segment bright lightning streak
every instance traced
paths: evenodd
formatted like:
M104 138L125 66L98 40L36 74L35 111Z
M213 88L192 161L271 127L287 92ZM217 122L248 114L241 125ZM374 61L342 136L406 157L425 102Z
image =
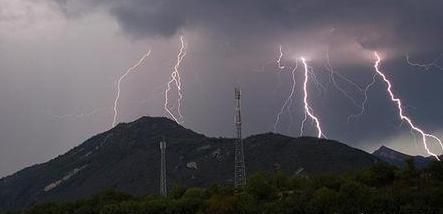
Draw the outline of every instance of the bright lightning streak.
M177 61L171 74L171 78L168 82L167 84L167 88L165 91L165 99L164 108L167 113L178 123L180 124L184 122L183 120L183 116L181 112L181 108L183 96L181 89L180 67L181 64L183 60L186 55L186 50L185 43L183 37L184 36L180 36L180 40L181 46L177 55ZM169 108L168 106L169 104L169 100L168 95L171 89L172 89L172 84L175 83L175 87L177 88L178 97L177 102L177 112L178 116L175 116Z
M302 62L304 66L304 81L303 85L304 99L303 98L304 103L305 117L302 123L301 130L301 135L303 132L303 128L308 116L314 121L318 132L317 137L320 138L323 136L322 130L320 126L320 122L318 118L315 116L308 102L308 97L307 84L309 80L309 70L308 66L304 57L301 57Z
M282 72L285 68L286 67L282 65L281 62L283 58L284 54L282 46L280 44L279 49L279 55L275 63L276 63L277 66L279 70L278 75L278 82L274 90L275 91L279 89L281 84L281 74Z
M406 55L406 61L409 65L413 66L418 67L427 71L433 68L436 68L440 70L443 70L443 66L442 66L437 63L439 59L441 56L437 58L433 61L431 63L423 64L416 63L411 61L409 55Z
M282 47L280 44L279 48L279 52L280 54L276 62L279 69L282 70L286 67L282 65L281 62L283 55Z
M376 59L374 66L375 72L376 70L377 75L381 77L387 86L387 91L390 97L392 102L394 102L397 106L399 114L401 120L406 121L407 123L411 128L412 129L417 132L422 136L422 140L424 147L428 154L433 156L438 160L440 160L438 156L430 151L427 144L427 139L429 138L433 139L439 143L443 150L443 145L440 139L433 135L425 133L424 131L414 125L414 124L410 118L404 115L402 103L400 99L396 97L392 91L392 87L391 83L387 78L384 73L381 72L380 69L381 58L377 52L374 52Z
M114 114L113 118L112 127L116 127L115 126L117 122L118 112L118 106L120 97L121 89L121 83L130 73L135 71L145 60L150 55L151 51L152 50L148 50L148 52L142 56L138 62L134 65L129 68L128 69L118 80L117 83L117 93L114 102L113 111L114 109Z
M292 104L292 99L295 89L296 84L295 75L295 71L297 70L298 66L298 64L296 60L296 64L294 68L291 73L292 75L292 85L290 93L285 102L281 108L279 113L277 115L274 125L274 133L278 132L277 131L277 127L281 116L285 109L290 107Z

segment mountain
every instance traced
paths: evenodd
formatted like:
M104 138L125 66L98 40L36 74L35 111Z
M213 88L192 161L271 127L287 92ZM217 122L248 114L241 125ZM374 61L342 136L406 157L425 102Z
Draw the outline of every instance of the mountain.
M110 188L136 195L150 194L157 194L159 190L160 164L160 155L159 144L160 140L165 139L167 143L167 180L169 189L178 184L184 186L208 186L212 184L228 184L233 182L234 151L234 139L222 138L210 138L187 129L166 118L143 117L133 122L118 125L114 128L91 138L66 153L47 162L26 168L10 176L5 177L0 180L0 210L14 210L23 208L39 202L54 201L66 201L79 199ZM251 175L258 171L271 171L280 170L289 175L301 173L337 173L364 168L376 163L378 159L367 153L335 141L308 137L293 138L276 134L269 133L249 137L244 139L247 174Z
M433 159L432 157L414 156L408 155L397 151L392 149L385 146L381 146L381 147L372 153L373 155L381 160L398 167L402 167L405 165L405 161L409 159L413 159L414 163L417 168L423 168L427 166Z

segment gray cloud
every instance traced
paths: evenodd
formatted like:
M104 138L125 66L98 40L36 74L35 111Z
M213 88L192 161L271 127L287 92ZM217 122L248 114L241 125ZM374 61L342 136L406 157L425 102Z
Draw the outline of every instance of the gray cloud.
M359 0L355 1L345 0L328 1L324 0L226 0L222 1L212 0L131 0L123 1L103 0L82 1L86 6L80 8L100 7L108 10L117 19L123 30L135 37L171 36L185 29L199 29L229 38L233 40L248 37L259 37L265 41L282 37L288 33L301 33L307 31L327 30L333 29L350 41L357 41L364 47L370 49L379 48L408 49L405 51L431 51L442 48L439 41L443 33L441 8L443 8L443 2L438 0L421 1L409 0L402 1L394 0ZM61 6L66 11L76 11L74 7L69 9L70 0L58 0Z

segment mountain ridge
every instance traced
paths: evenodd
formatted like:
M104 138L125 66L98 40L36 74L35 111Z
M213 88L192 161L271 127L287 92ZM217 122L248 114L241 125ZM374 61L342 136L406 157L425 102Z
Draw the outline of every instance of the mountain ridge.
M234 139L226 138L211 138L188 129L166 118L148 117L143 117L133 122L120 124L110 130L94 136L65 153L47 162L28 167L0 180L0 210L19 209L31 206L32 204L49 201L70 201L89 196L99 191L110 188L136 195L151 194L156 194L159 188L160 160L159 141L165 137L168 145L166 153L168 171L167 176L169 188L177 184L185 186L208 186L212 184L231 184L233 179L234 153ZM287 174L292 175L300 173L312 174L321 173L336 173L362 169L378 162L377 158L365 152L335 141L310 137L295 138L273 133L267 133L250 136L244 139L245 147L245 159L248 175L260 171L282 171Z
M416 156L405 154L401 152L395 150L384 145L380 147L372 153L373 155L381 160L398 167L404 167L405 165L406 160L411 159L414 163L417 168L423 168L427 166L434 158L430 156L428 157L417 155Z

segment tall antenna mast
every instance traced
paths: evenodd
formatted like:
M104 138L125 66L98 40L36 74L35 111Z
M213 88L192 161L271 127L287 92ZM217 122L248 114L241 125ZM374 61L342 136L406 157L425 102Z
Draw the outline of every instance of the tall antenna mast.
M235 183L234 184L236 189L246 184L246 174L244 158L244 150L241 131L242 126L241 115L241 92L239 88L235 88L235 99L236 103L235 112L235 125L236 129L235 150L235 170L234 179Z
M167 192L166 173L166 142L164 139L160 142L161 158L161 163L160 182L160 195L165 197L167 196Z

